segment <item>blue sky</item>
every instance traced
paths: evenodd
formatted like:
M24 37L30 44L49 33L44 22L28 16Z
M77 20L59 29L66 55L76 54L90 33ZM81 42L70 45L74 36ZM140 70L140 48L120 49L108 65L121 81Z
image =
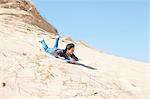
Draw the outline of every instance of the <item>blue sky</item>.
M150 46L148 46L150 42L149 38L150 34L150 25L149 14L150 8L148 0L32 0L33 4L37 7L41 14L44 18L58 29L60 35L64 36L65 35L69 35L75 40L82 40L90 44L90 45L107 53L114 55L125 57L136 60L146 62L150 62L150 53L147 51L150 51Z

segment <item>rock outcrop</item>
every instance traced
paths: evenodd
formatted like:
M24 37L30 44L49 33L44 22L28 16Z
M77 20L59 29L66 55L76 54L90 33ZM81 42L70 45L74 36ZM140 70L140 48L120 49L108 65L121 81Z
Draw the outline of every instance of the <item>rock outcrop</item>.
M34 6L34 5L31 4L30 1L24 0L0 0L0 8L5 8L7 10L8 8L9 12L1 13L1 15L4 14L2 15L6 14L4 15L9 15L13 16L12 19L13 20L14 20L13 18L16 17L19 19L17 20L21 20L25 22L30 24L35 25L53 34L57 35L58 33L57 29L49 23L43 19L43 18L39 13ZM13 12L18 10L24 12L26 13L15 13Z

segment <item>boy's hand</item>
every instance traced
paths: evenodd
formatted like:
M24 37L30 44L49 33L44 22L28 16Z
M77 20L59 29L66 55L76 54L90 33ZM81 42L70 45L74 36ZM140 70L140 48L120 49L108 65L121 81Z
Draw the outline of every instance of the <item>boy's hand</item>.
M66 58L66 62L73 64L76 64L77 62L73 60L67 60Z

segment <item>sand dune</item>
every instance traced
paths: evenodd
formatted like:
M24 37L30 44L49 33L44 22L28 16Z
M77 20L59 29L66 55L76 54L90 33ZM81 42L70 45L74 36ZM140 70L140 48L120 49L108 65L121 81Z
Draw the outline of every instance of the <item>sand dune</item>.
M9 10L15 13L19 13L26 14L26 12L22 11L0 8L0 56L0 99L149 99L150 95L150 82L149 78L150 72L150 68L149 64L131 60L121 57L105 54L107 53L100 52L92 48L81 42L68 40L64 37L60 38L60 43L59 47L64 48L66 44L70 42L74 42L76 46L75 54L79 57L80 61L78 61L85 65L74 65L65 63L52 57L46 56L41 50L40 45L38 41L41 37L46 39L47 43L52 46L55 36L38 27L35 25L31 25L27 23L20 21L17 17L5 14L6 15L2 15L2 13L8 13Z

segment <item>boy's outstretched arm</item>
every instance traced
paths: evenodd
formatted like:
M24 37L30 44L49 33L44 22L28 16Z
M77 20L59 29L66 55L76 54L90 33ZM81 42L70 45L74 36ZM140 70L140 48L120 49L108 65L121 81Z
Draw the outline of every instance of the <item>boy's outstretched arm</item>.
M73 53L71 57L74 61L79 61L79 60Z

